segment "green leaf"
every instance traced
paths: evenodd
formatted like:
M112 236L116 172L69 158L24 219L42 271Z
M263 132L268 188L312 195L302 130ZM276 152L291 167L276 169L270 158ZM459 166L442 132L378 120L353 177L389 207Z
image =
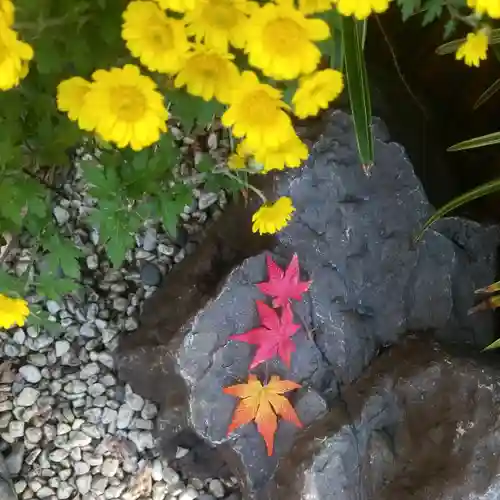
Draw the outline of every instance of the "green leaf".
M317 16L322 19L329 25L331 36L326 40L319 42L318 45L322 53L328 56L330 61L330 67L341 71L343 67L344 54L342 36L342 21L341 16L336 9L331 9Z
M128 207L127 201L120 198L115 198L107 200L100 200L99 209L94 211L90 217L92 224L99 226L100 236L101 240L114 267L118 267L124 260L127 250L131 249L135 244L134 235L140 227L142 221L139 215Z
M476 110L482 105L488 101L492 96L500 90L500 78L499 78L488 87L480 96L475 103L473 107L474 110Z
M421 6L421 0L397 0L397 4L400 6L403 20L404 21L408 20L415 12L419 11Z
M97 198L113 196L121 191L121 183L116 170L113 165L100 166L98 160L94 159L85 162L82 166L82 170L84 179L91 187L91 194Z
M373 138L371 128L371 103L367 78L367 74L362 46L362 35L364 26L364 22L356 22L352 17L342 17L342 34L345 50L345 70L351 109L354 125L359 156L364 169L367 171L373 166L374 156Z
M196 168L199 172L206 173L211 173L213 170L215 166L215 161L208 153L204 153L206 154L203 154L200 160L196 166Z
M182 124L187 131L191 131L195 124L204 126L210 123L214 116L220 116L224 109L223 105L214 100L206 101L199 97L191 95L182 90L173 90L168 93L167 98L171 101L173 109L173 113L180 119Z
M298 86L298 81L294 80L295 81L287 82L285 88L283 92L283 101L290 106L292 106L292 100Z
M159 209L164 227L171 237L175 238L177 231L178 220L186 205L190 205L192 200L192 192L188 187L181 184L173 188L170 193L162 193L158 198Z
M20 297L24 295L24 288L27 280L10 274L6 271L4 269L0 269L0 293L11 295L9 294L13 294Z
M78 285L70 278L61 277L59 274L48 271L43 271L38 277L36 283L37 294L52 300L57 300L64 296L73 292L78 288Z
M500 347L500 339L498 339L496 340L483 349L483 351L486 351L496 349Z
M440 17L443 11L444 5L443 0L427 0L424 5L425 13L422 21L422 25L425 26L429 24Z
M71 241L57 234L52 234L45 239L42 244L49 252L45 259L49 268L53 274L57 274L59 267L66 276L78 280L80 279L80 264L79 259L83 257L81 250L76 247Z
M457 26L457 21L454 19L450 19L445 23L444 30L444 36L443 34L444 39L448 39L453 33L455 30Z
M436 211L425 223L422 229L415 240L418 242L422 237L426 229L438 220L450 212L474 200L493 193L500 190L500 178L494 180L479 186L455 198Z
M436 52L438 55L442 55L454 53L466 40L466 38L461 38L459 39L453 40L437 47ZM489 39L489 44L491 45L500 44L500 29L495 29L491 31Z
M28 317L27 321L30 326L35 326L39 331L43 330L48 332L54 335L60 333L62 329L61 325L57 322L52 321L48 318L50 316L48 312L43 310L39 305L33 304L35 305L30 305L30 314Z
M490 134L489 134L467 140L458 143L448 148L447 151L452 152L462 150L472 149L491 145L496 144L500 142L500 132L495 132Z

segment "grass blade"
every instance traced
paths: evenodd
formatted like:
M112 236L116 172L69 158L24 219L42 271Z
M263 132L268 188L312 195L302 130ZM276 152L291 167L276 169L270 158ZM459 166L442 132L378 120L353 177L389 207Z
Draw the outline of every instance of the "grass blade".
M482 105L488 101L494 94L500 90L500 78L499 78L484 91L480 96L475 103L473 107L474 110L476 110Z
M355 21L352 17L342 17L342 37L344 48L344 65L351 109L354 125L359 157L364 169L367 174L373 165L374 157L373 138L371 128L371 103L368 85L367 74L363 51L363 41L365 30L364 26L365 22L360 23Z
M457 151L477 148L491 145L495 144L500 143L500 132L495 132L490 134L489 134L467 140L458 143L448 148L447 151L452 152Z
M488 195L500 190L500 177L487 183L481 185L455 198L436 211L437 212L427 220L415 240L417 242L421 239L426 229L439 219L463 205L481 197Z

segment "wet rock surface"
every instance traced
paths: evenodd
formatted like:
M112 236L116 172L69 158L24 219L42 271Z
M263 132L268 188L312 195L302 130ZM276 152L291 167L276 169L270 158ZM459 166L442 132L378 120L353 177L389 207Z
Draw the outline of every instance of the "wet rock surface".
M267 279L264 249L272 248L275 260L284 267L296 251L304 278L314 280L302 303L294 303L295 320L303 326L293 339L297 347L289 370L277 359L256 370L263 378L275 373L304 385L291 399L305 425L320 421L353 381L361 376L382 348L399 342L407 332L432 330L439 339L481 349L494 338L491 315L466 316L467 309L472 305L474 289L493 280L498 231L462 219L447 219L428 230L420 244L414 244L414 235L433 210L400 145L390 143L382 123L376 123L376 163L369 178L365 176L357 160L356 145L349 116L336 112L305 166L275 179L274 196L291 195L297 210L291 224L273 241L250 246L243 236L248 235L250 211L227 213L228 221L213 230L212 250L191 254L191 274L182 274L181 265L188 265L187 259L165 278L162 287L144 309L142 327L122 343L116 360L120 376L132 385L134 391L161 404L157 430L165 457L170 458L185 435L196 435L207 448L222 457L239 478L246 498L260 498L270 487L279 460L289 454L298 432L291 424L279 423L273 457L267 457L264 444L253 425L246 425L229 437L225 435L236 400L222 393L222 387L246 379L254 347L227 339L230 335L245 332L259 324L254 301L265 298L254 285ZM224 260L225 265L218 268L213 259L228 243L232 257ZM355 442L347 439L342 446L356 458ZM310 492L308 500L327 498ZM210 275L210 286L204 288L203 277ZM348 428L356 423L346 421Z
M431 338L407 338L403 343L385 351L358 381L344 388L340 402L333 407L329 415L311 426L297 441L286 459L281 462L273 483L263 497L275 500L323 499L330 500L378 499L382 500L413 499L417 500L486 499L498 498L500 492L498 447L500 439L498 432L500 402L498 356L493 361L480 357L471 358L462 352L449 353Z

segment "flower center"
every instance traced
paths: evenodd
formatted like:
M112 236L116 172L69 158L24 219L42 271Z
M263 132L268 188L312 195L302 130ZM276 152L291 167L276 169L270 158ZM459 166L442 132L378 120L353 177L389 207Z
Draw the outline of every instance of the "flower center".
M209 24L218 29L226 29L230 28L234 25L236 18L237 11L233 8L231 1L223 0L213 0L204 8L204 16Z
M271 47L282 56L288 56L296 50L308 40L306 34L301 26L291 19L287 18L277 18L267 24L264 30L264 41L267 46Z
M112 100L112 110L114 113L120 120L128 122L135 122L142 118L146 109L146 101L145 97L141 91L135 87L126 85L115 86L113 95L111 96Z
M165 24L163 25L153 25L150 27L149 38L152 45L153 45L157 51L170 50L174 47L174 38L171 27Z
M251 124L262 124L263 120L268 122L273 120L279 110L277 107L276 101L263 90L258 90L249 94L249 95L243 104L245 110L246 118Z

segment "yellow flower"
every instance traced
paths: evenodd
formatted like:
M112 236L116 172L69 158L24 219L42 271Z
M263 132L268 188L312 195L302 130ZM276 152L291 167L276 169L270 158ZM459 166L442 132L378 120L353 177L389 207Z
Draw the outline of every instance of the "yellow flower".
M183 68L179 71L174 83L178 89L185 85L190 94L202 97L205 101L209 101L214 97L222 103L228 103L232 91L237 84L240 76L237 66L230 60L235 57L228 53L220 53L212 49L199 44L193 51L188 54L184 62Z
M59 110L68 113L68 117L73 121L77 121L81 110L85 102L85 98L90 90L91 86L91 83L80 77L74 77L63 81L58 85L57 92L57 105Z
M333 0L339 13L345 16L353 16L359 20L365 19L373 12L380 13L386 11L388 8L391 0Z
M299 0L299 9L303 14L308 15L328 11L332 6L332 0Z
M263 167L262 173L266 173L272 170L282 170L285 168L298 168L308 156L308 147L299 138L295 132L282 143L274 147L254 152L255 161Z
M199 0L156 0L163 9L169 9L173 11L183 13L188 11L194 9Z
M467 4L470 8L474 8L476 12L480 15L487 14L491 18L496 19L500 19L500 3L496 0L468 0Z
M261 234L268 233L272 234L277 232L287 225L291 218L292 214L295 210L293 206L291 198L285 196L278 199L274 204L268 203L261 206L253 215L252 219L253 223L252 230Z
M331 101L340 95L344 86L342 73L333 69L326 69L304 77L300 80L299 85L292 99L293 106L295 115L299 118L305 118L309 116L314 116L322 109L326 109Z
M461 44L457 50L456 55L456 59L459 60L464 59L465 65L479 67L480 61L487 59L488 39L487 31L483 29L478 31L477 33L469 33L466 38L466 41Z
M275 79L293 79L302 74L306 74L315 70L320 60L321 55L320 51L313 41L326 40L330 35L329 26L321 19L307 19L304 14L295 8L292 0L280 0L277 4L270 2L258 9L253 13L247 26L247 43L246 48L250 64L262 70L265 75Z
M7 329L16 326L20 327L24 325L27 317L29 314L29 310L27 302L23 299L16 298L12 298L3 294L0 294L0 327Z
M14 19L14 14L15 10L13 2L10 0L0 0L0 20L3 20L9 27L13 25Z
M4 20L0 17L0 90L7 90L17 86L22 78L26 76L28 67L27 64L33 57L33 50L30 45L18 39L18 33L6 25Z
M78 123L83 130L95 131L103 140L116 143L118 147L123 148L129 145L135 150L141 150L159 140L161 132L166 132L166 121L168 116L163 97L157 90L156 84L151 78L141 75L138 67L133 65L125 65L124 68L113 68L109 71L101 70L96 71L92 76L94 80L85 98L85 104L79 112Z
M222 115L222 122L225 127L233 127L233 134L239 138L246 137L246 141L249 147L255 150L276 146L284 141L293 131L291 120L284 110L289 108L281 99L281 92L269 85L260 83L254 72L244 71L231 95L229 109Z
M240 154L236 153L232 153L229 157L227 162L228 166L231 170L237 170L241 169L246 168L246 156Z
M246 0L199 0L198 4L195 9L186 13L185 18L188 28L188 33L194 36L196 41L203 42L207 45L222 51L227 51L229 43L238 48L243 48L246 42L245 27L248 20L248 15L252 10L257 8L256 3Z
M155 2L149 1L131 1L123 14L124 21L122 29L122 37L126 42L127 47L134 56L139 58L141 62L150 70L165 73L175 73L182 67L184 54L190 49L183 21L167 17L166 13L161 10Z

